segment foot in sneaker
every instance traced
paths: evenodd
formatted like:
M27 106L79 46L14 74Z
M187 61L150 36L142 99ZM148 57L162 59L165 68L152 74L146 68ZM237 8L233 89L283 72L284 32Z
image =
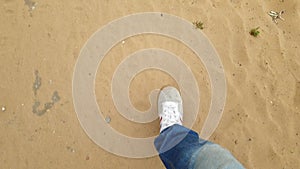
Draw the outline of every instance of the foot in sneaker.
M182 125L183 117L183 112L182 99L179 92L176 88L169 86L168 87L164 87L160 92L158 98L158 113L160 120L160 132L161 132L165 129L175 124L177 124Z

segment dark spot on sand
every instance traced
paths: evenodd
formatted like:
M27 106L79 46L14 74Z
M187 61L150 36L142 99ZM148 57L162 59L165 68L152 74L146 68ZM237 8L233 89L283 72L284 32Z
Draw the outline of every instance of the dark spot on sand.
M35 82L33 84L33 90L35 95L36 95L39 88L40 88L42 84L41 80L42 82L41 76L40 78L38 70L35 70Z
M59 96L57 91L54 91L53 95L52 96L51 102L47 102L45 103L43 108L41 109L37 109L39 108L41 103L39 101L35 101L34 105L32 107L32 112L37 115L39 116L43 115L52 108L55 104L56 103L60 100L60 96Z

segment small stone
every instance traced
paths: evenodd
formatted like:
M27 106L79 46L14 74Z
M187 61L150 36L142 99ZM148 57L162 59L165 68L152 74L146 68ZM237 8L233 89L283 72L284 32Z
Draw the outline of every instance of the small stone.
M126 42L123 40L122 43L123 44Z
M86 156L86 160L89 160L91 158L88 156Z
M24 103L22 103L21 106L24 106Z
M6 107L4 106L2 106L1 111L4 112L6 111Z
M111 119L108 115L105 119L106 122L109 123L111 122Z
M75 149L74 149L69 146L66 147L70 152L74 153L75 151Z

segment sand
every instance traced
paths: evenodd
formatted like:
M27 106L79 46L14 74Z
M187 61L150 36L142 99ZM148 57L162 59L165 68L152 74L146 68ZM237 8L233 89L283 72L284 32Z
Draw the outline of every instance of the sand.
M158 157L135 159L125 158L109 153L93 143L82 129L75 113L72 96L72 77L76 61L84 44L95 31L115 19L138 12L164 12L181 17L191 22L199 20L204 23L203 33L208 37L218 52L224 67L227 83L227 96L224 114L218 127L209 139L228 149L247 168L297 169L300 165L300 122L300 40L300 4L298 0L283 1L234 0L218 1L214 0L172 1L119 1L115 0L83 1L74 0L70 1L30 1L2 0L0 8L0 106L6 109L0 112L0 168L6 169L31 168L101 168L105 169L116 168L165 168ZM126 40L126 48L121 48L119 44L106 56L96 78L96 92L98 104L103 107L103 116L110 112L111 124L117 131L138 138L158 135L158 121L143 125L130 123L119 116L113 104L110 92L110 80L115 67L131 52L148 47L160 47L174 52L188 64L195 75L201 92L201 111L203 115L197 119L193 129L200 131L209 108L211 93L210 83L205 68L199 59L179 42L169 38L153 35L141 35ZM177 85L173 79L161 71L149 70L139 74L132 82L130 89L130 97L134 106L142 111L150 107L147 96L151 90L167 84ZM283 15L284 21L279 20L276 25L267 13L271 10L286 10ZM256 38L250 35L248 31L259 26L260 34ZM49 107L43 110L45 102Z

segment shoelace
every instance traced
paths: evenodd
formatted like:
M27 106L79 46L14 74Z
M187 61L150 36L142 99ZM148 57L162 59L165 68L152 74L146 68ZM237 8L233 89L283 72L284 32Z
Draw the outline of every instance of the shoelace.
M161 127L160 132L164 130L166 128L175 124L183 125L182 124L182 116L180 112L179 111L178 107L178 103L174 102L163 102L162 105L162 111L160 115L160 123Z

